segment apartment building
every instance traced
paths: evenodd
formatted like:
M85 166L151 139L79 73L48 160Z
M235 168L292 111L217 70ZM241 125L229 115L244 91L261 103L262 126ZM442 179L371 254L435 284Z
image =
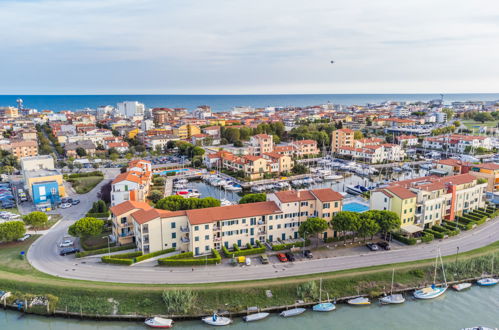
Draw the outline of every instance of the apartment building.
M200 128L198 126L190 124L182 124L184 125L179 125L173 128L173 134L177 136L180 139L188 139L192 137L193 135L200 134L201 132Z
M396 212L402 220L402 229L411 234L440 223L443 219L453 221L455 217L472 211L485 205L484 194L487 184L478 184L475 176L468 173L444 177L431 176L395 182L388 187L379 189L372 192L370 201L371 209L388 210Z
M373 164L387 162L396 162L404 160L406 154L404 150L398 145L385 143L380 145L366 145L360 148L350 147L340 147L337 152L340 155L346 156L364 161Z
M487 180L486 192L495 192L499 191L499 164L491 163L475 164L454 159L444 159L436 162L436 169L444 172L448 175L463 174L468 173L478 178Z
M250 138L250 142L249 153L256 156L260 156L264 153L268 153L272 152L274 147L273 138L271 135L263 134L259 134L255 135Z
M129 200L113 206L110 209L113 215L112 222L112 233L118 245L129 244L135 242L134 231L134 226L131 214L137 211L142 210L146 211L153 208L149 204L145 202L135 201Z
M19 159L23 157L29 157L38 155L38 145L37 141L28 140L26 141L12 141L9 143L0 145L0 149L11 152L13 155Z
M412 135L401 135L396 137L397 143L402 146L406 146L409 147L414 146L418 144L418 139L416 136Z
M291 144L290 144L294 149L294 156L299 158L304 157L310 156L314 156L319 155L320 151L317 146L317 142L314 140L299 140L297 141L291 142Z
M464 135L453 134L449 135L443 135L432 137L428 137L424 138L422 146L423 148L440 150L447 150L453 152L459 153L463 153L467 152L467 149L475 149L479 147L484 148L488 150L492 149L492 143L491 138L484 136L476 136Z
M354 131L351 129L346 128L344 129L339 129L332 132L331 148L334 153L338 152L339 148L344 147L353 147L354 145Z
M144 202L149 193L151 182L152 180L151 163L144 160L136 160L130 162L126 172L122 173L115 178L112 183L111 196L111 206L114 206L126 201L140 201Z
M127 242L135 240L138 249L144 253L153 252L173 247L181 251L191 251L196 255L208 254L213 249L220 249L224 246L229 248L236 244L241 247L249 243L253 245L258 241L263 242L267 241L274 242L299 237L298 229L301 223L309 217L318 216L330 220L333 214L340 211L342 206L342 195L330 189L318 189L306 191L277 192L268 196L268 201L263 202L192 210L182 211L167 211L152 208L148 205L141 209L137 203L126 202L111 208L113 224L117 229L116 234L118 240L120 233L119 229L129 228L129 224L133 222L133 235L127 230L123 231ZM321 235L325 238L333 232L329 230Z

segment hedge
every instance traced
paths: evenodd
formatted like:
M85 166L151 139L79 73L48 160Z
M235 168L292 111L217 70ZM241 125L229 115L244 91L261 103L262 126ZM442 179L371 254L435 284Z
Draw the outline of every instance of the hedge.
M92 213L88 212L86 215L86 217L102 218L106 218L106 219L110 216L110 212L108 211L109 212L99 213Z
M112 247L110 249L106 248L99 249L95 250L84 251L76 253L76 258L80 258L82 257L100 254L108 253L109 251L112 252L116 252L135 248L137 246L134 244L126 244L128 245L124 245Z
M138 262L152 258L157 256L160 255L168 253L173 252L177 249L175 248L171 248L167 249L150 253L139 256L135 258L135 262Z
M206 258L200 257L195 259L192 252L188 252L175 255L170 257L158 259L158 264L161 266L189 266L211 264L218 264L221 262L221 258L220 253L216 250L212 248L212 258Z
M431 241L434 240L434 235L428 232L423 232L423 236L421 238L422 242L425 242L426 243Z
M99 176L104 176L104 174L100 171L91 171L93 172L81 173L74 173L67 176L66 177L71 179L72 178L80 178L84 177Z
M131 265L135 262L135 258L141 256L142 252L138 251L134 252L119 254L109 256L105 256L101 257L101 261L104 263L117 264L127 265Z
M272 248L273 251L277 251L289 249L293 247L302 247L304 246L304 242L302 241L298 242L292 243L279 244L273 245ZM306 246L310 245L310 241L308 238L305 242L305 246Z
M392 237L399 241L408 245L414 245L418 242L417 241L416 239L411 237L412 238L405 237L402 235L398 233L392 232Z
M426 229L423 231L431 234L436 238L439 239L443 239L445 235L444 233L434 230L430 229Z
M437 231L445 234L448 232L448 229L442 227L438 225L433 225L431 228L431 230Z
M455 228L457 227L458 228L461 230L467 230L469 229L465 224L457 222L457 221L452 222L452 221L445 220L442 222L448 226Z
M265 252L266 248L261 242L257 241L256 242L256 246L258 247L253 247L249 244L247 244L247 248L242 250L236 245L238 244L234 244L234 251L230 251L224 246L222 246L222 250L225 256L228 257L235 257L266 253Z

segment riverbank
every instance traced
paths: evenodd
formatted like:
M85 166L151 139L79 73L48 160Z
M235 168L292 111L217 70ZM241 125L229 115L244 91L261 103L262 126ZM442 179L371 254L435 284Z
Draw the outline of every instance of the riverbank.
M363 295L377 297L390 290L391 272L395 268L395 290L400 291L409 290L429 284L433 281L433 259L317 274L253 281L182 285L147 285L82 281L58 278L41 273L35 270L22 270L15 272L0 268L0 290L9 291L14 294L6 301L11 305L16 299L29 301L32 297L52 295L57 298L55 311L47 313L46 308L37 308L28 312L69 317L127 319L141 319L151 315L179 314L176 319L194 318L211 313L215 310L227 311L233 315L245 312L248 306L257 306L261 308L276 311L295 305L298 300L302 300L305 305L314 303L318 298L318 279L323 278L323 291L328 293L331 298L337 298ZM448 281L480 277L485 272L490 272L491 258L495 256L495 263L498 264L499 241L487 246L460 254L456 263L456 256L449 256L444 258ZM195 300L181 312L167 312L161 293L165 290L191 291Z

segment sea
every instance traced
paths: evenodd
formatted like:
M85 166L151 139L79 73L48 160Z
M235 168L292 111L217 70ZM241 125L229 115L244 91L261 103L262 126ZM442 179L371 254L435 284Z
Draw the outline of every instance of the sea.
M442 98L442 94L435 93L433 94L290 94L268 95L0 95L0 106L16 106L16 99L23 99L25 108L41 110L51 110L57 112L65 110L75 111L87 108L95 109L99 106L108 105L114 106L118 103L124 101L139 101L149 108L161 107L194 109L200 105L210 105L215 112L221 112L229 110L236 106L259 107L277 107L296 106L300 107L318 105L329 103L344 105L364 105L368 103L380 103L386 101L428 101ZM462 94L444 94L443 98L445 105L457 101L499 101L499 93L464 93Z
M251 330L270 329L274 330L329 329L404 330L457 330L476 326L499 327L499 285L495 287L480 287L474 286L466 291L456 292L449 289L443 296L430 300L414 300L408 292L404 304L383 306L375 301L370 306L358 306L338 305L336 310L331 312L313 312L309 310L303 314L285 319L274 314L263 320L246 324L239 318L234 318L234 323L223 328L237 330ZM138 322L85 321L81 320L24 315L13 311L0 310L0 329L11 330L123 330L130 330L147 329L144 325ZM198 321L190 321L178 322L174 325L174 329L188 330L215 329Z

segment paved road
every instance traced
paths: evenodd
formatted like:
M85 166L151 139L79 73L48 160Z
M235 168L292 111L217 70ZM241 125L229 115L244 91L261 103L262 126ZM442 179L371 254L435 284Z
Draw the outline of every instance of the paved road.
M189 268L176 268L154 267L147 263L136 265L132 267L113 265L106 265L99 263L99 257L90 257L78 260L73 256L62 257L58 255L57 243L61 240L69 225L82 216L90 207L93 201L97 199L96 194L100 187L105 181L86 195L80 195L81 205L77 208L73 207L62 212L64 219L60 224L37 240L28 253L28 259L32 265L40 271L61 277L88 280L129 283L174 284L220 282L274 278L289 276L310 274L362 267L426 259L435 257L438 245L443 255L452 255L456 253L459 246L459 252L463 252L478 248L493 243L499 239L499 220L491 221L475 229L454 237L428 244L422 244L414 246L407 246L389 251L383 251L373 252L367 251L352 255L323 259L307 260L285 264L254 265L247 267L233 267L225 265Z

